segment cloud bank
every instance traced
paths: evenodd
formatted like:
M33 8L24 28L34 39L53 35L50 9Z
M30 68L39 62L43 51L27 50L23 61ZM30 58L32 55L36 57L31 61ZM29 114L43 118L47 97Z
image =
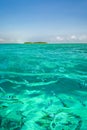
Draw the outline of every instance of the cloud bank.
M83 43L87 43L87 35L59 35L57 36L56 36L54 40L57 42L67 42L65 43L69 42L70 44L70 42L75 43L81 43L81 42Z
M74 35L63 35L51 36L53 35L49 36L41 36L29 37L25 38L27 37L24 38L20 37L15 38L17 37L14 38L0 37L0 43L22 43L26 41L32 41L30 42L35 41L44 41L52 43L87 43L87 35L85 34L81 35L77 35L73 34Z

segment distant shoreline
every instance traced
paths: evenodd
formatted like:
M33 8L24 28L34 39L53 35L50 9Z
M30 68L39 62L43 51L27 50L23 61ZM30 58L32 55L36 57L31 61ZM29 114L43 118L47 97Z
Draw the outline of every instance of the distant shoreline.
M45 42L24 42L24 44L48 44L53 45L51 44L61 45L65 45L69 44L67 45L72 44L74 45L77 44L77 45L82 44L80 45L86 44L87 46L87 43L53 43Z
M24 44L47 44L47 42L24 42Z

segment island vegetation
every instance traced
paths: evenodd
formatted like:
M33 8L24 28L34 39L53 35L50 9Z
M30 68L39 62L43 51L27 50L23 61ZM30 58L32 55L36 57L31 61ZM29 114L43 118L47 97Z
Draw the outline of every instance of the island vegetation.
M42 42L38 41L40 42L24 42L24 44L47 44L47 42Z

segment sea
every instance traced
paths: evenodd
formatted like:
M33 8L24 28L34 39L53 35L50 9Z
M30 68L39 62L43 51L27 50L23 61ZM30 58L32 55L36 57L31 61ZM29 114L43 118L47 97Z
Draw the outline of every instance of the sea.
M0 130L87 130L87 44L58 44L52 43L54 44L0 44Z

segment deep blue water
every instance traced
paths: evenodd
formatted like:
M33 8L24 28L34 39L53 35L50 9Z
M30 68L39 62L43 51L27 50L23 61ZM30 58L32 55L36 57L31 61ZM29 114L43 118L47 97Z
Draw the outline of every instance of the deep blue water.
M0 44L0 130L87 130L87 44L42 44L44 45L39 44L35 45L36 44Z

